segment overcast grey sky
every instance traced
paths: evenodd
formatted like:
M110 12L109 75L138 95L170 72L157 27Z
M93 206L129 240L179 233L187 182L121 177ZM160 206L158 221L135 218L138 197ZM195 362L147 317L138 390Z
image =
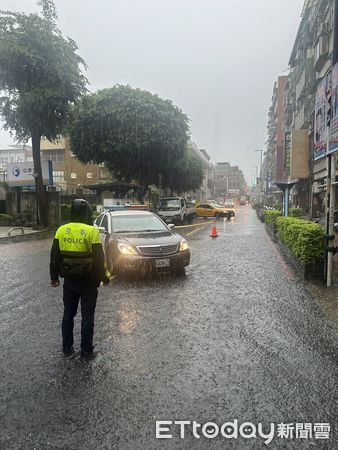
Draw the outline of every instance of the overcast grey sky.
M190 117L192 138L200 148L205 148L214 161L228 161L233 165L240 165L250 185L255 171L254 166L259 165L260 155L253 150L265 147L267 115L274 82L278 75L287 74L288 62L300 20L300 15L304 0L95 0L56 0L60 30L77 42L80 54L89 66L86 74L92 91L119 83L148 90L174 102ZM33 12L38 10L35 0L1 0L1 9ZM1 149L12 141L7 134L1 131L0 142Z

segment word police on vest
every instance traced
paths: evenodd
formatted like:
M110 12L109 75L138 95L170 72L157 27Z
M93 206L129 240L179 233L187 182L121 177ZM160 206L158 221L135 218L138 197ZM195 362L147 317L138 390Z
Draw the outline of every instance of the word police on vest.
M86 243L88 242L86 238L66 238L66 236L63 240L64 242L78 244Z

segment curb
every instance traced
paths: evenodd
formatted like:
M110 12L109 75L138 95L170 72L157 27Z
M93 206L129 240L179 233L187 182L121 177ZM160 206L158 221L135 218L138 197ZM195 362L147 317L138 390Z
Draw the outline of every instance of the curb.
M35 240L44 239L48 238L53 237L54 233L54 231L47 229L39 231L37 231L32 233L20 235L1 237L0 240L0 244L4 244L15 243L19 242Z

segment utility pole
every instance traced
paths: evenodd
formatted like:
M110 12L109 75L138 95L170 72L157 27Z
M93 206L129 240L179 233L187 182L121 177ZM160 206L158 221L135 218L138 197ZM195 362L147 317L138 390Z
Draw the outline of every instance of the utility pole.
M260 163L259 178L260 182L259 183L259 202L261 202L261 189L262 171L262 162L263 150L261 149L256 149L255 152L260 152ZM257 174L256 176L256 186L257 184Z

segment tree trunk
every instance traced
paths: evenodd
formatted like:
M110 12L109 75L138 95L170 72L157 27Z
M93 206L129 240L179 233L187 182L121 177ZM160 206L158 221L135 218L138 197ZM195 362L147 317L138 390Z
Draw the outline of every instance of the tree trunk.
M47 196L47 194L43 183L41 161L40 146L41 134L38 130L33 130L32 135L32 150L34 166L34 174L35 180L36 196L37 206L38 210L39 222L42 226L47 227L48 225Z

